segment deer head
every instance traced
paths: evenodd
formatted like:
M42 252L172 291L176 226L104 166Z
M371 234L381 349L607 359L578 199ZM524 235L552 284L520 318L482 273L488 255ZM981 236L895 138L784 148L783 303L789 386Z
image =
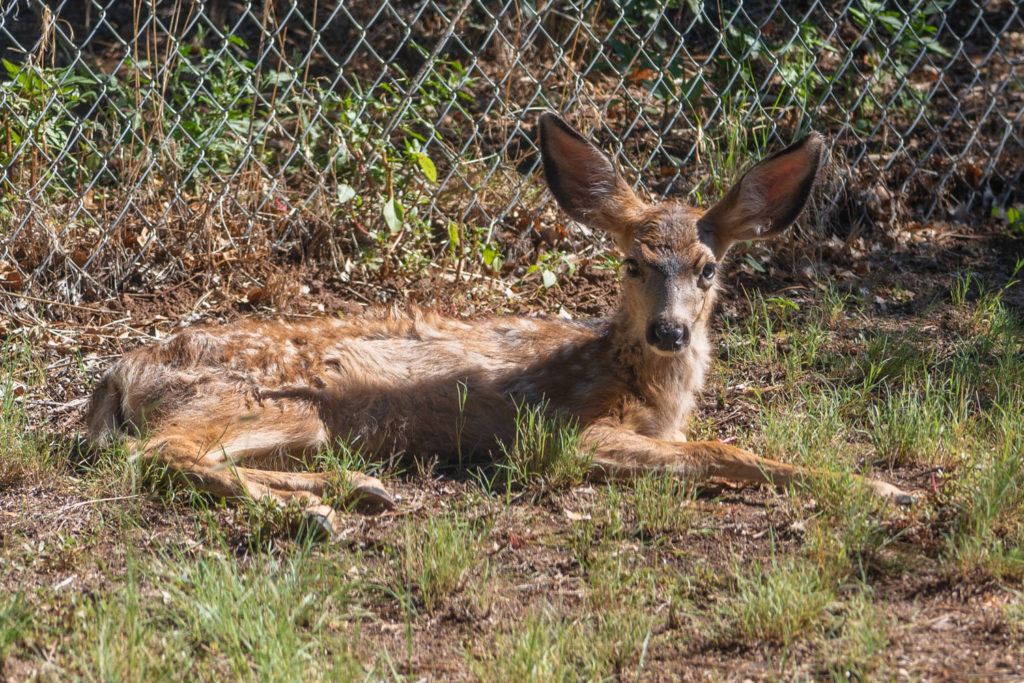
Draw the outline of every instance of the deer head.
M548 112L540 117L540 145L547 184L559 204L574 221L611 233L621 251L624 277L618 319L624 322L636 339L644 339L650 350L660 356L674 356L689 347L693 334L705 334L715 293L717 266L734 242L767 238L785 231L803 209L815 179L823 145L821 136L813 132L788 148L755 165L706 213L672 201L653 205L641 199L616 170L610 158L555 115Z

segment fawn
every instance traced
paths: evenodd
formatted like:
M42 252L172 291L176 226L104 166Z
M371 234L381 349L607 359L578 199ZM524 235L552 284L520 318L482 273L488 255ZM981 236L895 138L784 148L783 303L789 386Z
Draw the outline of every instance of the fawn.
M329 472L308 471L310 456L336 439L355 437L368 452L450 456L459 453L494 453L498 442L511 443L518 406L542 404L579 423L582 443L592 451L591 472L600 479L660 470L688 477L712 476L785 486L808 477L808 472L717 441L686 442L683 430L710 363L709 321L716 294L718 265L734 242L766 238L784 232L802 210L816 177L824 140L816 132L751 168L707 213L674 203L649 204L639 198L605 154L552 113L539 118L540 147L547 184L560 206L576 221L611 234L624 256L621 298L612 317L597 324L515 317L475 320L451 319L420 312L292 321L248 320L222 326L196 326L124 355L97 384L88 409L89 440L101 446L123 431L134 454L162 464L198 489L223 497L271 498L282 503L297 499L310 517L330 533L336 512L321 499L332 478ZM345 472L352 494L388 507L394 502L380 481L363 473ZM865 480L875 493L901 503L912 502L909 495L886 482Z

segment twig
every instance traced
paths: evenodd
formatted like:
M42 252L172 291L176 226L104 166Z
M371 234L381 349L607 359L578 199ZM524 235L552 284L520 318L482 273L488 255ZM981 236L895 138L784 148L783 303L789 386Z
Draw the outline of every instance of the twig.
M49 305L55 305L82 310L98 313L107 314L118 314L122 312L79 305L53 300L47 300L16 292L4 292L7 294L38 303Z
M118 496L84 501L64 506L49 514L52 516L56 516L84 506L93 505L100 503L134 499L143 497L143 494L134 494L126 496Z

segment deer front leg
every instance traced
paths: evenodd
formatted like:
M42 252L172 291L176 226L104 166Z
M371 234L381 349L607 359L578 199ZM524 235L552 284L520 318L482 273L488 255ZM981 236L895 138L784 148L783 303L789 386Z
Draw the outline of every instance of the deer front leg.
M731 445L716 441L672 442L646 437L613 424L597 424L584 431L584 440L593 450L593 474L600 478L630 478L649 472L668 472L691 478L720 477L733 480L763 483L784 487L827 475L823 473L794 466L761 457ZM913 504L913 497L893 485L874 479L861 479L875 494L901 505Z

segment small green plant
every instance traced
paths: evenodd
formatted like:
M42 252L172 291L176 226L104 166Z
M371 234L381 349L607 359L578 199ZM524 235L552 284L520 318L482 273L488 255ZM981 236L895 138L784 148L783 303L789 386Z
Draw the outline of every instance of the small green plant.
M541 276L541 286L546 289L553 287L558 281L559 274L564 270L566 276L570 278L576 273L575 256L558 250L542 252L538 257L537 262L527 268L525 278L539 272Z
M688 505L694 498L697 488L694 480L685 480L673 475L658 473L650 473L636 480L633 490L633 497L637 519L637 530L643 537L654 537L665 534L674 534L688 531L694 520L694 512Z
M22 180L35 184L39 180L61 178L64 182L45 182L48 191L63 194L68 192L68 184L72 178L81 179L83 175L99 168L100 156L81 142L82 135L89 136L101 130L97 118L85 119L67 115L96 102L101 96L112 97L118 92L116 81L112 79L102 80L89 72L71 67L61 68L39 66L31 59L23 64L15 64L3 58L0 62L6 75L0 82L0 96L6 111L0 124L0 165L8 169L5 179L9 182L14 172L20 169L28 173ZM60 159L56 164L49 161L53 158Z
M885 3L874 0L860 0L847 9L855 24L866 32L870 32L883 39L879 44L886 45L893 58L912 60L917 59L923 48L948 57L953 55L934 38L939 28L932 21L941 21L942 14L950 4L950 0L932 0L916 4L911 12L888 8Z
M507 490L538 485L547 488L562 488L579 483L589 469L592 456L581 444L580 429L575 421L565 419L548 411L548 401L531 405L524 403L518 404L515 426L515 434L511 443L500 443L502 454L500 466L504 474L504 480Z
M401 533L401 545L398 558L400 578L405 586L413 586L417 588L425 608L429 611L435 610L451 595L461 590L469 579L471 573L477 570L482 558L482 545L490 530L489 522L468 519L464 513L457 512L447 516L432 517L424 522L410 519L404 526Z
M731 599L716 608L716 618L719 637L725 641L752 644L762 641L777 643L787 647L793 644L797 639L820 630L824 611L835 595L834 589L816 566L802 559L793 557L772 558L767 568L755 564L748 569L735 569L736 588Z
M970 291L973 278L972 272L958 273L950 289L950 299L954 306L959 307L964 306L967 302L967 298Z
M1008 234L1019 237L1024 237L1024 206L1009 206L1004 208L992 207L992 216L1005 220Z

